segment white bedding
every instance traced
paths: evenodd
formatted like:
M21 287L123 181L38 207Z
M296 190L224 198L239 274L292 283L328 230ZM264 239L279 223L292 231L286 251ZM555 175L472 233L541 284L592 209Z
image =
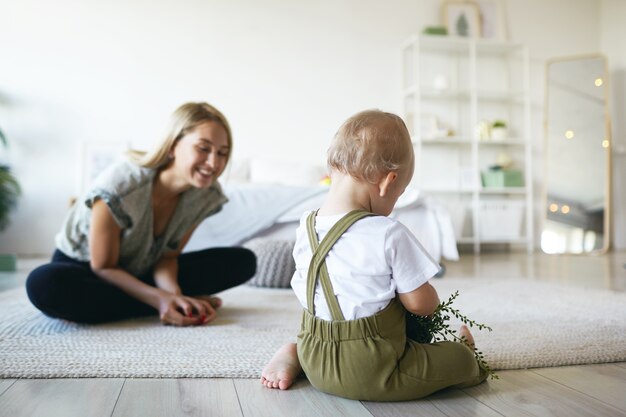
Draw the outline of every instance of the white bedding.
M220 246L237 246L253 238L262 237L293 240L299 219L303 212L319 208L328 190L326 186L291 186L264 184L231 184L223 187L229 201L221 212L208 218L198 226L186 247L185 252ZM456 241L449 213L444 207L433 202L430 198L421 196L417 190L407 189L398 202L390 217L394 218L406 225L414 234L434 259L439 261L443 258L450 260L458 260Z

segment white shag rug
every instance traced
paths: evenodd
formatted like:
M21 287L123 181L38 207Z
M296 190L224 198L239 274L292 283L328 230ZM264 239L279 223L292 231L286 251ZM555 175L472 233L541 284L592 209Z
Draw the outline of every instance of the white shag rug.
M267 289L242 286L221 294L224 304L216 321L207 326L191 328L179 328L161 325L156 316L101 325L81 325L45 317L29 303L22 288L0 293L0 378L114 377L163 378L208 377L257 378L265 364L283 343L294 341L299 325L301 308L291 290ZM607 291L568 287L529 280L489 280L445 278L431 281L444 301L455 290L460 290L460 295L454 305L470 318L490 325L494 332L474 331L476 343L493 369L511 369L622 361L626 361L626 294Z

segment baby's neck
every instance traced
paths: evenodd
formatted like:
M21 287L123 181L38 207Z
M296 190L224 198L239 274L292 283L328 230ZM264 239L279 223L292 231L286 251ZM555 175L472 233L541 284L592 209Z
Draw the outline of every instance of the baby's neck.
M361 180L358 180L348 175L339 173L333 173L330 189L327 197L317 213L320 215L331 215L342 214L354 210L362 210L371 211L371 202L370 195L373 185Z

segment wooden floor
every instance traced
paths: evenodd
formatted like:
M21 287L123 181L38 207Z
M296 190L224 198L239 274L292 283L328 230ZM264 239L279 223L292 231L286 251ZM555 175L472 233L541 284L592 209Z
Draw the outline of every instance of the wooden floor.
M88 417L93 416L169 416L386 416L516 416L626 416L626 363L592 365L505 371L498 372L500 378L468 389L445 390L423 400L397 403L381 403L350 401L318 392L303 378L288 391L267 390L257 380L239 379L10 379L0 380L0 416ZM471 279L479 277L520 278L558 282L568 285L624 291L626 287L626 251L603 256L578 257L514 254L464 255L461 262L447 264L447 276ZM0 273L0 291L22 285L26 275L39 260L20 260L18 273Z

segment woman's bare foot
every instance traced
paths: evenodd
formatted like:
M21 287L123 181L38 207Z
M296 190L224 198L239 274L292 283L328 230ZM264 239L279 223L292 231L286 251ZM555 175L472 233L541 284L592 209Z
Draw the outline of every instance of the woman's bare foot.
M295 379L300 373L302 369L297 356L297 348L295 343L290 343L284 345L276 352L271 360L265 367L262 372L261 383L268 388L278 388L282 390L288 389L293 383Z
M471 349L475 349L475 342L473 337L471 333L466 325L462 325L460 328L459 333L462 338L465 338Z

